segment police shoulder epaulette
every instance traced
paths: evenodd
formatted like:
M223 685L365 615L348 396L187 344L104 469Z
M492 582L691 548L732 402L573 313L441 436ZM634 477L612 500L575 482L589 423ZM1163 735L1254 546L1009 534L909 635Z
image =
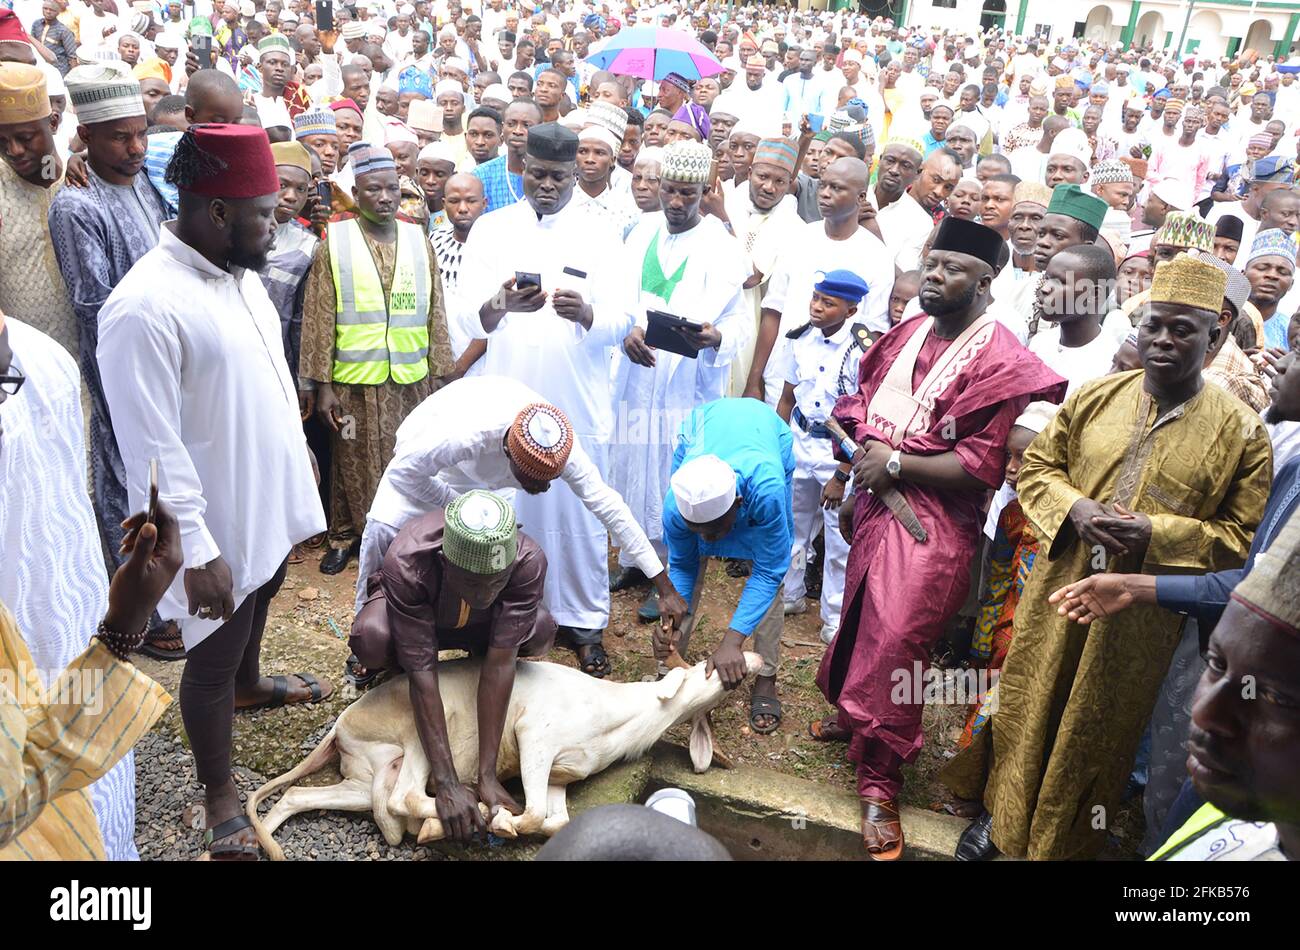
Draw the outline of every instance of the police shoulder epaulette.
M789 339L796 339L802 336L812 325L810 321L789 331L785 336Z
M872 342L870 335L870 331L864 323L854 323L851 328L851 333L857 345L864 350L870 346Z

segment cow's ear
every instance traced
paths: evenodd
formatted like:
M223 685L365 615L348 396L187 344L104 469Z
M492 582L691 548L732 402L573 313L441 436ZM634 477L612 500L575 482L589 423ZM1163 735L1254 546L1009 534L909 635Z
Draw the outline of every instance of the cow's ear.
M668 672L658 684L657 696L660 700L665 702L674 698L681 689L686 680L687 668L674 668Z
M711 724L707 712L699 712L694 718L689 739L689 753L695 773L702 773L708 769L713 759L713 737Z

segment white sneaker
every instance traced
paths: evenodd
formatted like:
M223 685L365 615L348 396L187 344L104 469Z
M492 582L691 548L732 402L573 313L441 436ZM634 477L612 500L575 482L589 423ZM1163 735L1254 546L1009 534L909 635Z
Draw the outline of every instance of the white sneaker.
M805 598L801 597L795 601L784 603L783 608L784 616L803 614L807 611L807 603Z
M824 624L821 629L819 635L822 642L827 645L830 645L834 639L838 630L837 626L829 624Z

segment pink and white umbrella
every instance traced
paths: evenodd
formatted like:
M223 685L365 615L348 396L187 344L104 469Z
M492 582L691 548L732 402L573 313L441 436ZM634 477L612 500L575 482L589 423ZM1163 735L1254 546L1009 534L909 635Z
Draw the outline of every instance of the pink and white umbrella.
M621 31L609 39L604 49L587 57L585 61L598 68L618 74L658 81L673 72L691 81L718 75L723 71L723 66L712 53L695 38L679 30L653 27L638 27Z

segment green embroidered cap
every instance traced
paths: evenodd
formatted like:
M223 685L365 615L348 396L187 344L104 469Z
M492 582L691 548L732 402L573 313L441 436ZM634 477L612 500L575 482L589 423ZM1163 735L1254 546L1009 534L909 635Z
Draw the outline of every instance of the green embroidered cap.
M483 575L497 574L508 569L516 560L518 549L518 535L515 514L510 503L492 492L476 489L460 495L446 509L443 542L443 553L449 562L471 573Z

